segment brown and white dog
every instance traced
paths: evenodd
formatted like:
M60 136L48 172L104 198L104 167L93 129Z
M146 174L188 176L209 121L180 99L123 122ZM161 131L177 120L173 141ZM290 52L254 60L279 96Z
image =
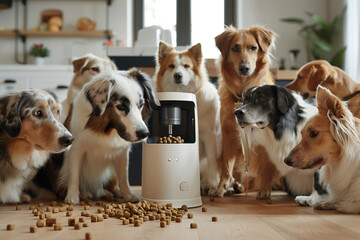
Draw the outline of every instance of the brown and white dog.
M64 122L70 110L71 103L80 91L83 85L88 82L96 75L102 72L112 70L117 70L116 66L110 59L106 58L101 58L90 53L83 56L76 58L72 60L74 74L73 78L68 90L67 97L62 103L63 113L61 118L62 122Z
M335 66L333 66L325 60L316 60L308 63L301 67L297 73L296 79L285 87L289 89L297 92L302 95L305 99L308 98L314 97L318 85L328 88L332 93L346 101L350 101L348 103L349 110L350 109L356 117L360 117L360 84L351 79L349 75L341 69Z
M318 173L319 186L315 185L316 189L310 196L298 196L295 200L301 205L307 205L312 206L317 209L334 209L341 212L352 213L360 213L360 119L356 118L341 100L335 96L327 89L319 86L316 95L319 113L310 119L302 130L302 140L290 153L284 160L286 164L295 168L304 169L318 168L322 166Z
M128 157L132 142L140 141L148 136L149 132L142 117L142 109L146 104L148 111L159 105L159 101L154 96L149 77L137 69L127 71L110 71L98 74L88 83L84 85L78 96L74 99L71 118L69 127L75 139L73 144L69 151L65 153L64 163L60 171L58 185L58 190L67 190L65 202L79 204L79 199L100 198L109 194L104 188L115 172L119 185L112 190L117 197L122 197L127 201L138 201L137 197L130 189L128 181Z
M45 91L29 89L9 94L0 98L0 203L17 203L21 201L30 201L30 196L23 192L27 185L35 175L38 169L45 164L49 157L50 153L58 153L63 151L73 142L73 137L64 126L60 123L60 106L54 94Z
M270 59L270 53L274 46L275 35L272 31L259 27L255 26L248 29L236 29L232 27L227 28L224 32L215 38L216 44L221 53L220 64L221 75L219 77L219 92L221 104L220 117L222 132L222 151L221 155L222 161L222 173L216 196L223 196L227 189L229 181L232 180L232 173L236 160L240 161L243 156L240 137L245 134L237 124L234 113L235 103L241 102L242 94L252 87L267 84L274 84L274 78L269 69ZM258 198L268 198L270 194L271 180L277 172L275 167L270 161L263 146L257 145L251 150L257 153L251 155L256 156L250 160L255 169L258 178L261 178L258 194Z
M155 74L156 84L158 92L186 92L195 94L197 101L199 124L199 132L201 168L201 188L204 195L208 190L210 195L214 195L216 191L219 181L220 173L217 160L219 156L221 144L221 129L219 116L220 106L219 96L215 87L209 80L204 64L204 61L200 43L189 48L187 51L179 52L169 45L160 41L158 52L156 69Z

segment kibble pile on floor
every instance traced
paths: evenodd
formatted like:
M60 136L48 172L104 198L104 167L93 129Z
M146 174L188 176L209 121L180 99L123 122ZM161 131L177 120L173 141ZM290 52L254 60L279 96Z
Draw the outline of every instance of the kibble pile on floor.
M14 210L19 211L31 211L34 216L38 216L38 219L32 223L29 223L29 232L34 233L45 227L50 227L57 231L72 229L78 230L82 228L88 228L89 231L86 232L84 238L91 239L91 223L102 222L109 218L117 218L124 225L130 225L136 227L140 227L144 222L151 221L159 221L159 228L164 228L172 222L181 223L183 218L191 219L188 227L192 229L197 228L197 224L194 220L194 214L189 212L188 207L185 205L178 209L172 207L172 204L165 204L149 203L145 201L137 203L108 202L104 201L96 201L96 205L90 200L87 201L81 203L77 206L52 201L47 204L39 203L36 205L30 205L27 209L20 205L15 205ZM6 230L11 231L16 228L15 224L10 223L6 226ZM219 218L212 216L210 221L217 222ZM202 212L207 212L207 208L202 206ZM78 216L74 216L75 208ZM57 215L62 216L60 219ZM66 217L64 221L64 214Z

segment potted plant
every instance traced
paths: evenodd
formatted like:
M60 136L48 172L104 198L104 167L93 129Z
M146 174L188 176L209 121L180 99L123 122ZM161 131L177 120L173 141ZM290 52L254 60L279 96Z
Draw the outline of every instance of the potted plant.
M306 25L304 20L300 18L284 18L279 20L288 23L297 24L301 27L297 34L305 40L306 52L308 61L316 60L321 59L327 60L331 64L337 66L341 68L343 65L346 46L342 47L342 48L335 52L334 43L335 38L338 36L339 32L342 28L343 19L346 9L345 5L341 13L333 19L331 21L327 21L320 17L319 15L308 12L305 13L313 20L313 23Z
M34 57L35 57L35 61L37 65L44 65L44 58L49 56L49 50L42 44L33 44L33 45L30 50L29 54Z

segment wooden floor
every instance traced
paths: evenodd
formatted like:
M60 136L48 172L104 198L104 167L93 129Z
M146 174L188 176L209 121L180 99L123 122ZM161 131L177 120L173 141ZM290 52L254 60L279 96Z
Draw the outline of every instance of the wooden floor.
M267 201L255 200L255 193L234 195L215 199L212 203L208 197L202 197L203 206L207 207L208 212L202 212L201 207L188 210L195 215L193 219L184 218L181 223L172 222L165 228L160 228L159 220L151 222L144 222L139 228L132 225L123 226L121 220L114 218L110 218L98 223L91 223L89 219L85 220L91 226L77 230L72 227L67 226L67 218L64 212L53 214L64 226L63 231L55 231L50 227L39 228L36 233L29 233L29 227L35 224L38 217L33 216L28 206L34 205L36 201L29 204L22 205L22 210L16 211L14 205L0 205L0 240L61 239L65 240L76 239L85 239L85 232L91 232L93 239L155 239L202 239L206 240L213 239L225 240L230 239L269 239L279 240L286 239L314 239L318 240L325 239L360 239L360 215L343 214L332 211L326 211L314 210L309 207L298 207L292 199L282 192L274 192L272 196L272 204L265 203ZM72 217L79 217L84 208L76 205ZM6 225L11 223L16 224L15 231L6 231ZM87 210L91 213L96 213L98 206L94 206ZM198 229L190 229L190 223L197 223ZM210 221L213 216L218 216L218 222ZM135 188L136 193L140 194L140 188ZM45 202L46 207L50 202Z

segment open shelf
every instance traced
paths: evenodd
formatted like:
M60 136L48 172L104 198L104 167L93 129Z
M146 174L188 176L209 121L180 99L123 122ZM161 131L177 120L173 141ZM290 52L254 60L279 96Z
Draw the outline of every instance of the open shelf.
M44 31L30 30L21 30L19 31L20 35L31 37L98 37L102 37L106 38L106 31L104 30L87 31L83 31L71 30L73 31L65 30L57 32ZM112 32L110 30L108 35L112 36Z
M0 30L0 36L3 37L13 37L15 34L15 30Z

